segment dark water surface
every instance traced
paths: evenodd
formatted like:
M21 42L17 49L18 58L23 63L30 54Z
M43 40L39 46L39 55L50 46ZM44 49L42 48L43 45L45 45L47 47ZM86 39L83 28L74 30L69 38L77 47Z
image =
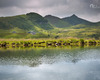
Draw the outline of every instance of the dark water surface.
M100 47L93 47L89 48L77 48L73 49L61 48L49 48L42 49L38 48L34 49L26 49L22 50L18 49L19 50L14 49L10 50L0 50L0 80L100 80Z

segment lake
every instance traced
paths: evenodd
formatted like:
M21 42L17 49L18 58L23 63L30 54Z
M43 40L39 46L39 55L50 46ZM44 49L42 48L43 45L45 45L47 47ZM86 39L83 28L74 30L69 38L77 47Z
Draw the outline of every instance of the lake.
M78 48L42 48L24 49L0 49L0 80L100 80L100 47L88 47L84 48L80 47Z

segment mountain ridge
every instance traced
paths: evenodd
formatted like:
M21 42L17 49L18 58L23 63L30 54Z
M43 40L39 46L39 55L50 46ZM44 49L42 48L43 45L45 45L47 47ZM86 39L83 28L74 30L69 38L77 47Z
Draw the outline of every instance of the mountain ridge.
M79 17L74 14L72 16L61 18L55 16L49 15L44 16L44 17L37 13L31 12L26 14L21 15L5 17L0 17L0 38L41 38L39 37L43 38L45 37L49 38L50 36L50 38L59 37L57 36L62 37L77 37L84 38L82 37L89 38L95 38L99 39L100 35L100 22L91 22L87 20L83 19ZM23 36L24 35L26 36Z
M62 19L58 17L50 15L46 15L44 18L48 20L50 23L51 24L55 26L55 27L62 28L69 27L70 25L70 24L64 21L62 21Z

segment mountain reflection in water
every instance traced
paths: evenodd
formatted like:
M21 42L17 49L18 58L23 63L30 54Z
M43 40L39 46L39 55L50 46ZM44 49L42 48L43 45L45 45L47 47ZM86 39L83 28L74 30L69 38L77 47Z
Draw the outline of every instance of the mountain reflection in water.
M73 49L65 48L43 48L25 49L12 49L0 50L0 80L100 80L99 73L100 75L100 47L89 47L87 48L71 48Z

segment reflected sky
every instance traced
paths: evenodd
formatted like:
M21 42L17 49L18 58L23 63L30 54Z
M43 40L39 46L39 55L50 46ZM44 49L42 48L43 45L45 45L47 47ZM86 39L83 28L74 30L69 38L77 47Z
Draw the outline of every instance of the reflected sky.
M62 49L44 49L38 50L34 49L27 51L28 50L12 51L0 51L0 80L100 80L100 48L86 48L81 49L76 49L72 50Z
M100 80L100 60L94 60L90 61L92 60L86 61L83 60L79 61L80 62L74 64L74 63L61 62L53 64L42 64L37 67L33 67L25 66L14 65L0 66L0 78L1 78L0 80Z

